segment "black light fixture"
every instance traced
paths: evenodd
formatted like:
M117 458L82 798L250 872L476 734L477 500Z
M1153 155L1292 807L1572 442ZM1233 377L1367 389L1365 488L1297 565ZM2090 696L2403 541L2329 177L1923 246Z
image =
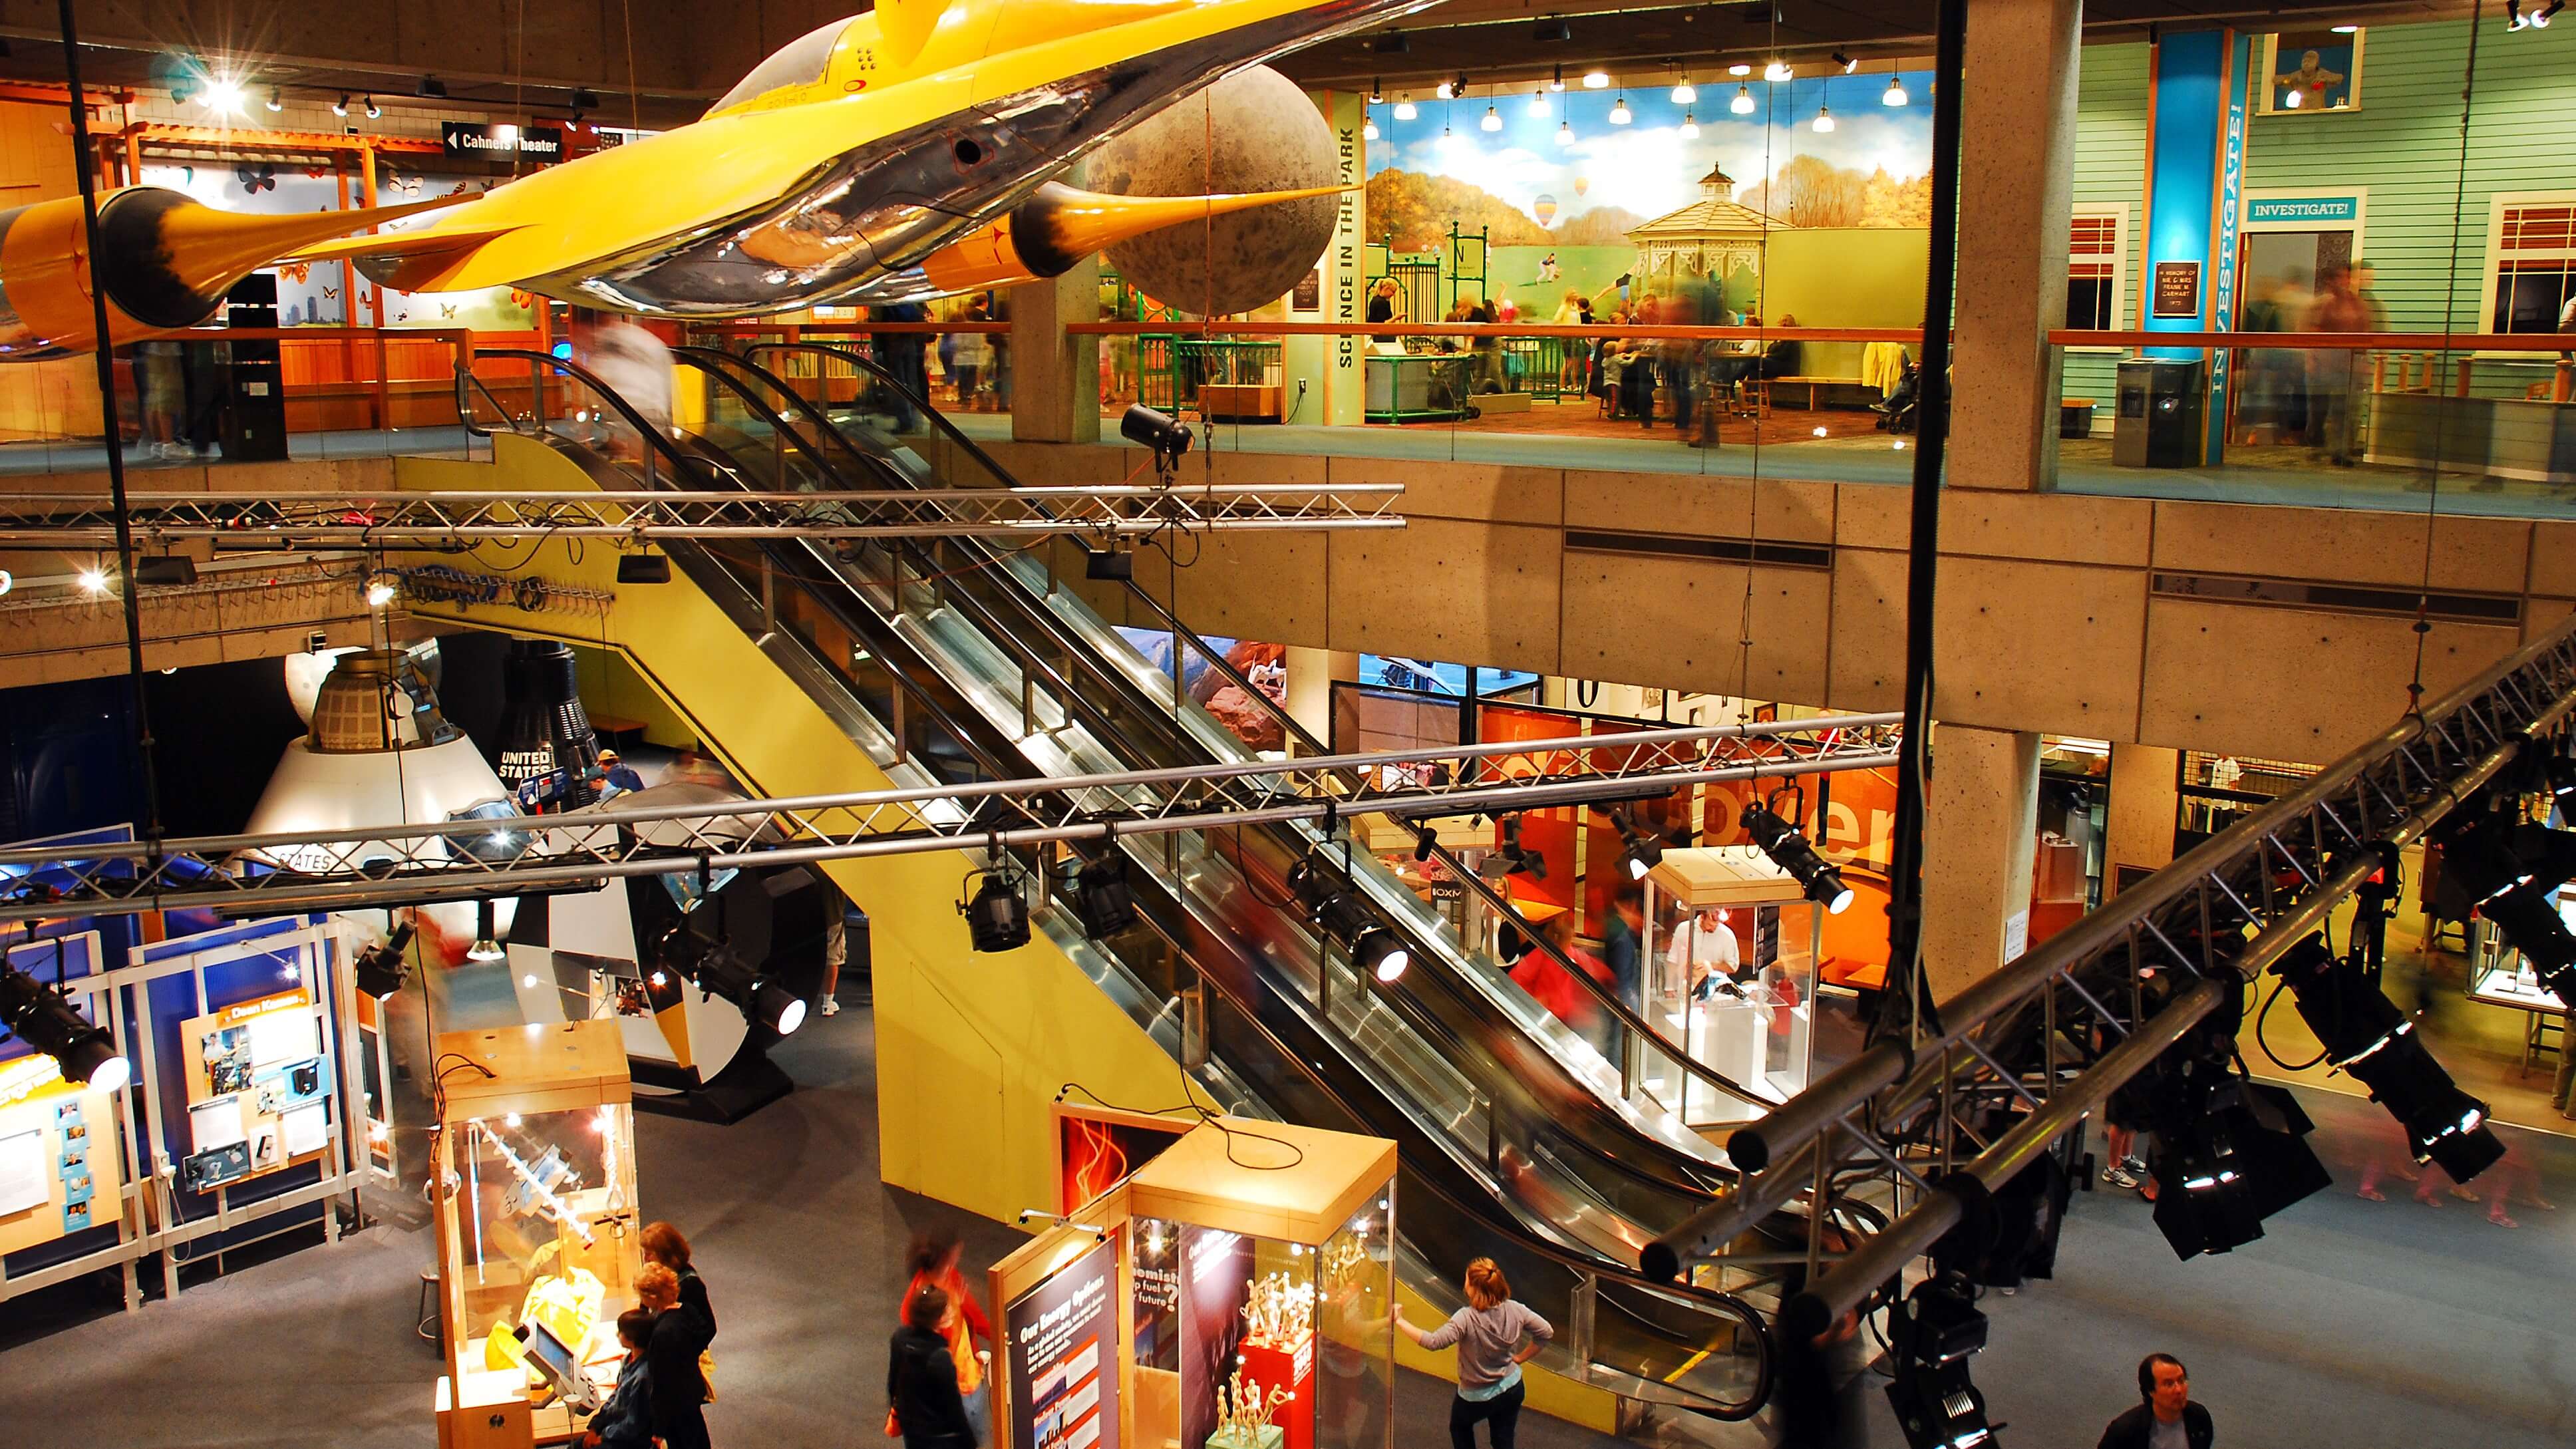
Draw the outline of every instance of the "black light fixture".
M138 584L150 586L184 586L194 584L199 580L195 562L183 556L161 556L138 560L135 567L135 577Z
M379 118L382 114L382 109L370 94L364 98L364 113L369 119Z
M1130 406L1122 416L1120 430L1122 436L1154 453L1159 461L1175 460L1189 451L1192 440L1189 428L1162 412L1139 404Z
M109 1031L81 1016L66 995L16 967L0 966L0 1027L55 1060L66 1080L82 1083L94 1089L113 1091L126 1086L132 1078L130 1062L116 1051Z
M1532 41L1542 43L1558 43L1571 41L1571 31L1569 23L1560 17L1551 16L1536 23L1532 33Z
M1133 580L1133 552L1112 548L1095 550L1085 547L1085 576L1087 580L1103 582L1124 582Z
M335 116L346 117L349 113L351 102L351 95L345 92L340 94L338 99L331 108Z
M598 96L587 88L575 88L571 93L569 104L573 109L581 111L594 111L600 108L601 103Z
M1987 1320L1974 1303L1974 1291L1962 1274L1948 1273L1921 1283L1891 1310L1888 1338L1893 1379L1885 1391L1911 1449L1973 1449L1995 1442L1983 1395L1972 1382L1968 1361L1987 1341Z
M2263 1236L2264 1220L2330 1184L2331 1177L2305 1140L2314 1126L2287 1088L2250 1082L2234 1062L2241 1017L2242 990L2229 992L2224 1006L2197 1024L2140 1078L2150 1122L2162 1147L2156 1163L2157 1195L2152 1219L2178 1258L2226 1252Z
M1747 808L1742 817L1742 826L1767 857L1797 880L1808 899L1824 906L1829 913L1838 914L1850 906L1854 895L1837 868L1824 860L1797 827L1764 805Z
M618 561L616 577L620 584L667 584L671 577L670 561L666 554L643 552L623 554Z
M506 952L496 939L494 902L488 898L478 903L477 933L466 954L467 959L481 964L506 960Z
M424 74L419 80L416 89L416 95L421 98L434 99L447 99L449 93L443 82L433 76Z
M809 1006L804 999L778 982L762 975L757 967L726 945L713 946L698 966L697 981L703 991L734 1004L746 1020L783 1036L792 1035L803 1023Z
M400 990L407 980L408 966L405 956L416 931L412 922L404 921L395 925L386 939L360 952L354 966L354 981L358 989L369 997L381 1000Z
M1438 845L1437 831L1426 822L1415 824L1416 842L1412 858L1418 863L1427 863Z
M1380 79L1373 78L1366 100L1367 105L1374 106L1385 104Z
M981 868L968 874L970 879L979 873L984 880L971 899L958 902L958 911L967 921L974 951L998 954L1030 944L1031 934L1028 905L1019 888L1017 880L1004 869Z
M1287 884L1309 917L1328 938L1342 942L1357 967L1385 985L1399 980L1410 967L1409 950L1358 901L1343 882L1338 881L1312 858L1291 868Z
M1838 50L1831 53L1830 60L1845 74L1849 74L1856 70L1858 63L1857 59Z
M2364 978L2360 963L2338 957L2318 934L2299 942L2272 967L2294 993L2294 1004L2336 1068L2350 1073L2403 1127L2416 1162L2435 1162L2457 1182L2468 1182L2502 1157L2505 1149L2487 1123L2488 1106L2459 1088L2426 1047L2410 1019L2373 983Z
M1105 841L1099 853L1083 858L1076 873L1075 907L1087 937L1095 940L1107 939L1136 925L1139 917L1132 900L1125 859L1114 843Z
M272 112L281 112L284 107L282 88L272 86L265 103L265 108Z
M1621 836L1624 847L1620 860L1623 874L1629 881L1643 881L1663 856L1663 843L1658 834L1639 825L1631 811L1623 806L1611 811L1612 819Z
M1521 839L1522 816L1510 815L1500 820L1504 843L1478 873L1492 879L1524 874L1534 881L1546 879L1549 864L1543 850L1524 845Z

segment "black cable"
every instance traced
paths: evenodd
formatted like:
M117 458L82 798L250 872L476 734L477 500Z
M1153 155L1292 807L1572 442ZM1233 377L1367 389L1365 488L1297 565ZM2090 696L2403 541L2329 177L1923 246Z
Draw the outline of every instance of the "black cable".
M1228 1160L1236 1166L1255 1171L1285 1171L1301 1165L1306 1157L1301 1147L1286 1139L1227 1125L1223 1114L1192 1100L1178 1106L1148 1109L1124 1106L1106 1101L1078 1082L1067 1082L1060 1087L1056 1100L1061 1101L1067 1093L1079 1092L1093 1104L1108 1110L1153 1117L1191 1116L1203 1125L1215 1126L1226 1139ZM1294 1155L1289 1162L1278 1164L1262 1164L1245 1161L1235 1154L1234 1140L1237 1136L1271 1143L1289 1150ZM1187 1072L1183 1067L1185 1096L1188 1090Z

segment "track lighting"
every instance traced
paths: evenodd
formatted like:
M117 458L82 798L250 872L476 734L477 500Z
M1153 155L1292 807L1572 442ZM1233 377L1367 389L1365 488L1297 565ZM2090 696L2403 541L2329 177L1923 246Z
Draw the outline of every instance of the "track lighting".
M1028 906L1015 880L1002 869L985 868L968 874L982 874L983 882L971 900L960 900L957 909L967 919L973 950L988 953L1005 952L1029 944L1031 935ZM998 846L993 853L997 859L1001 858Z
M2402 1125L2415 1160L2435 1162L2456 1181L2466 1183L2501 1158L2505 1149L2487 1124L2488 1106L2460 1089L2430 1053L2411 1022L2363 972L2362 963L2337 957L2317 934L2298 943L2271 968L2293 992L2294 1004L2336 1068L2350 1073Z
M1627 125L1633 122L1633 114L1626 105L1623 95L1616 102L1608 117L1609 122L1614 125Z
M1609 88L1610 78L1606 72L1597 69L1588 71L1582 77L1582 84L1585 89L1594 90Z
M1108 938L1133 927L1139 918L1133 904L1124 857L1113 843L1105 842L1101 852L1082 861L1076 873L1076 909L1087 937L1097 941Z
M1562 93L1565 88L1563 67L1560 63L1554 67L1547 88L1551 93Z
M1794 72L1793 67L1784 61L1775 59L1766 64L1763 74L1766 81L1774 83L1784 83L1792 79Z
M1849 74L1856 70L1859 63L1857 59L1839 51L1835 51L1831 55L1832 62L1839 67L1843 74Z
M1395 120L1402 121L1410 121L1416 119L1418 111L1415 105L1409 100L1409 96L1401 96L1391 111Z
M65 1079L110 1092L126 1086L131 1078L131 1064L115 1050L110 1032L82 1017L66 995L16 967L0 966L0 1027L56 1061Z
M281 112L284 107L282 88L272 87L265 102L265 108L271 112Z
M1737 95L1729 102L1730 112L1737 115L1751 114L1757 107L1749 92L1749 85L1740 85Z
M1495 105L1489 104L1488 110L1480 123L1481 129L1487 132L1497 132L1503 129L1503 122Z
M1882 104L1889 107L1903 107L1909 104L1910 98L1897 76L1891 75L1888 86L1882 96Z
M1678 130L1679 138L1686 140L1697 139L1702 132L1696 123L1694 114L1686 112L1685 117Z
M1771 861L1790 874L1801 886L1806 898L1824 906L1830 914L1839 914L1851 904L1854 894L1837 868L1824 860L1798 828L1766 806L1749 807L1742 816L1741 826Z
M382 117L381 107L374 100L371 94L364 99L364 114L371 119Z
M1317 861L1308 858L1291 869L1287 884L1313 923L1329 938L1341 942L1357 967L1384 985L1399 980L1410 967L1409 952L1393 932L1379 924L1343 883L1335 881Z
M478 903L477 933L466 954L466 959L479 963L497 962L506 959L506 952L496 939L494 903L489 898Z
M331 108L335 116L345 117L349 114L351 99L350 93L341 93L338 99Z
M407 920L394 926L387 939L361 951L354 964L354 983L367 996L381 1000L399 990L404 985L408 972L405 954L415 935L414 925Z

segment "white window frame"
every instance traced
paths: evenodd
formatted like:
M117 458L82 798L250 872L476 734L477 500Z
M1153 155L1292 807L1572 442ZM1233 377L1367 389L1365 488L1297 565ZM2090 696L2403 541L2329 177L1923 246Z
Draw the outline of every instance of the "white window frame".
M2075 219L2111 219L2116 226L2110 255L2112 303L2111 330L2122 330L2136 327L2129 287L2129 255L2135 241L2130 228L2131 207L2126 203L2077 203L2072 207L2071 217ZM2066 351L2076 353L2119 353L2128 350L2118 345L2069 346ZM2071 248L2065 263L2071 269L2076 260Z
M2482 270L2479 306L2474 320L2476 332L2486 333L2492 325L2494 305L2497 298L2497 278L2502 260L2502 234L2503 218L2509 208L2530 205L2576 205L2576 189L2562 189L2498 192L2491 196ZM2515 357L2522 353L2489 351L2475 354L2482 357ZM2528 334L2536 338L2552 334Z

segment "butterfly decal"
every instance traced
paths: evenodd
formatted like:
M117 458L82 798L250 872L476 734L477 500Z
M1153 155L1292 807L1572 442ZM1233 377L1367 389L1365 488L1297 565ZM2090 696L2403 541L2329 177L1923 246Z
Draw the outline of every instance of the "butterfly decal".
M406 311L397 314L394 320L397 322L407 322L410 318L410 314Z
M322 289L322 294L326 300L338 299L340 289L326 285Z
M307 177L313 179L322 179L331 174L327 168L306 167L304 173Z
M388 169L380 176L380 189L390 190L412 195L418 192L420 185L419 178L399 175Z
M288 263L277 266L275 270L281 279L298 284L307 283L310 273L311 263Z
M522 310L533 311L537 306L537 296L531 292L516 287L509 289L508 298L512 305Z
M275 167L271 165L243 165L235 167L235 176L247 194L256 194L262 191L275 191Z
M452 319L457 316L459 308L457 305L445 304L440 304L441 319Z

